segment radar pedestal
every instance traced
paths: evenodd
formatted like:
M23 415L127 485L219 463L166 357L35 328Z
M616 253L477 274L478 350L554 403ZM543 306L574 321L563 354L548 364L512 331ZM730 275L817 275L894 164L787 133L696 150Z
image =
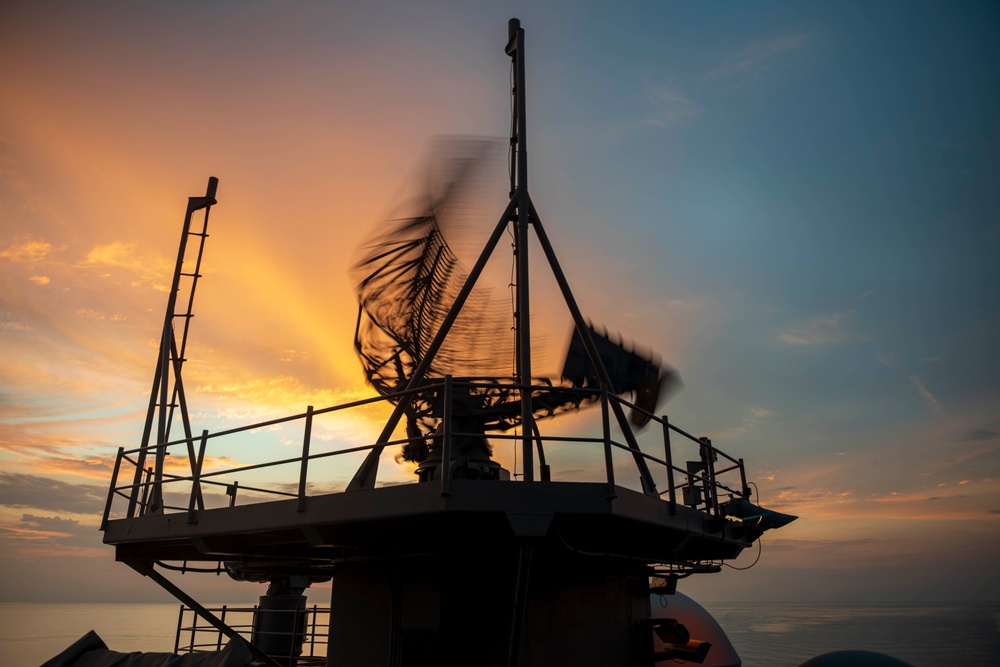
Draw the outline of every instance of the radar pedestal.
M259 596L259 606L254 618L251 642L261 650L285 667L295 667L297 657L301 655L306 629L306 597L303 593L310 583L307 577L288 576L271 581L265 595Z
M468 386L460 385L450 390L451 432L462 434L445 438L445 427L449 420L442 419L430 438L417 437L406 444L414 451L420 450L415 458L419 461L416 471L419 482L428 482L440 479L446 474L455 479L498 480L510 481L510 472L492 459L492 448L486 436L481 417L475 415L475 408ZM446 440L451 447L446 457L444 449ZM418 443L417 447L411 446L414 440ZM441 418L443 410L436 417Z

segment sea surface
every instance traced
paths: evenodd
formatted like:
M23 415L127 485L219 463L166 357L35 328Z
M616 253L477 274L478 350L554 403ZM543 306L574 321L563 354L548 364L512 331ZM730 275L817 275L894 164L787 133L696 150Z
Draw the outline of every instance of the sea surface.
M840 649L862 649L890 654L917 667L1000 667L1000 603L969 605L897 605L769 604L703 604L721 624L742 658L744 667L796 667L813 656ZM0 603L0 665L15 667L36 667L63 650L93 628L111 649L119 651L173 651L180 605L172 603L135 604L131 603Z
M872 651L887 654L919 667L1000 667L1000 604L948 605L875 605L770 603L766 604L703 604L724 629L743 660L744 667L797 667L810 658L832 651L851 649Z

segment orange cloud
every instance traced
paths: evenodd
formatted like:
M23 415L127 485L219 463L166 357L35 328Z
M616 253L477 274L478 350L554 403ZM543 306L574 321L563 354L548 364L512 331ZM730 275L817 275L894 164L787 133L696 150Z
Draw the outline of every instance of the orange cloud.
M5 258L18 263L36 263L45 259L52 251L52 245L44 241L36 241L31 240L20 243L11 245L0 252L0 257Z

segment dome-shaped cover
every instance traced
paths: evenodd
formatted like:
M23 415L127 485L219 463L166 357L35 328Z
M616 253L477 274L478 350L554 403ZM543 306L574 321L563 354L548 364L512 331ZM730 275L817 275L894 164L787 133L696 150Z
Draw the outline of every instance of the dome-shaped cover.
M685 627L691 639L710 643L711 647L701 665L705 667L741 667L742 661L723 629L711 614L691 598L679 592L667 595L654 594L650 595L650 611L652 619L673 619ZM654 652L662 650L665 644L654 634ZM655 663L664 667L679 664L671 659Z
M875 652L863 650L840 650L821 655L810 659L803 663L800 667L913 667L911 664L891 656Z

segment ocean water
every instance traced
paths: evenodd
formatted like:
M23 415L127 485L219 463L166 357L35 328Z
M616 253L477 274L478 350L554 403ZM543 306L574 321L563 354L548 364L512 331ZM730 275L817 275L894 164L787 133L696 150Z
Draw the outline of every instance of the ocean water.
M165 652L173 650L179 611L179 603L8 603L0 603L0 664L11 667L36 667L59 653L93 628L111 649L122 652L143 651Z
M869 605L828 604L776 604L703 605L720 624L741 656L744 667L796 667L808 659L831 651L853 649L884 653L908 662L916 667L1000 667L1000 604L949 605Z
M924 605L756 604L704 604L718 620L742 658L744 667L797 667L807 659L836 649L861 649L887 653L919 667L1000 667L1000 603L989 605ZM15 667L37 667L92 629L115 651L172 651L180 606L173 603L132 604L0 603L0 665Z

